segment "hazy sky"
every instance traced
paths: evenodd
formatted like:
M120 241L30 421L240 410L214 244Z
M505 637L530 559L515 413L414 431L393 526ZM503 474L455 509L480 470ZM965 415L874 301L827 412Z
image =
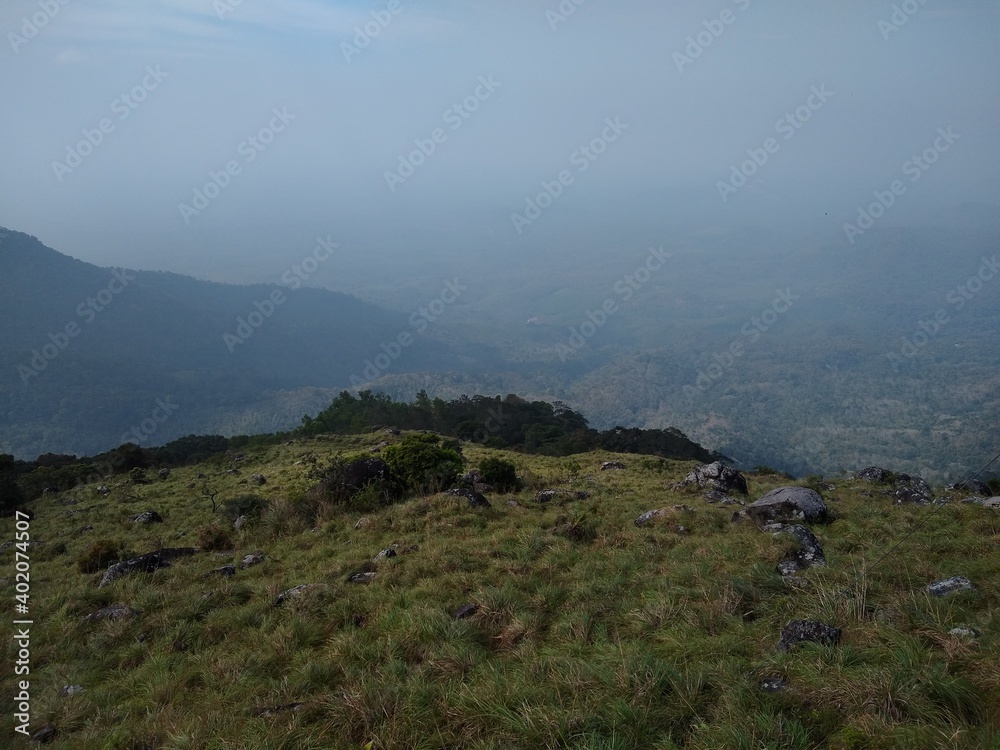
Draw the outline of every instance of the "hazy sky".
M993 0L848 0L656 2L484 0L412 2L208 0L7 0L1 7L0 225L31 233L62 252L99 264L170 270L223 280L270 280L322 235L342 244L346 264L396 268L432 258L529 249L572 254L571 238L627 235L658 244L681 222L707 230L742 222L802 222L846 244L845 226L880 193L893 203L880 222L905 222L966 201L997 204L1000 121L1000 5ZM529 224L526 201L544 191L558 194ZM213 181L221 186L196 214L195 190Z

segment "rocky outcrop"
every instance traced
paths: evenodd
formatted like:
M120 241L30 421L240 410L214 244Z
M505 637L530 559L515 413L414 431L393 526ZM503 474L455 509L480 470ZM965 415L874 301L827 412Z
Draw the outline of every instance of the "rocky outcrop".
M902 473L896 473L880 467L870 466L856 473L854 478L877 484L888 485L889 487L885 494L891 497L896 504L908 503L927 504L933 502L933 495L929 486L922 478Z
M828 518L828 508L820 495L813 490L801 487L780 487L769 492L753 503L746 507L746 513L761 529L770 523L806 522L825 522Z

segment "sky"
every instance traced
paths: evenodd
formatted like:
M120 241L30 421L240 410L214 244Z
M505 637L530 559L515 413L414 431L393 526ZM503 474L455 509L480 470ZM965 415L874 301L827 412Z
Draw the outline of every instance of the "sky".
M359 279L486 258L602 252L616 238L657 245L680 232L713 232L750 224L805 227L847 247L868 206L882 224L920 223L964 203L998 206L1000 107L1000 5L993 0L909 0L618 2L607 0L457 0L352 2L331 0L7 0L0 8L0 225L35 235L59 251L93 263L172 271L223 281L272 281L323 237L340 244L341 260L315 281L347 292Z

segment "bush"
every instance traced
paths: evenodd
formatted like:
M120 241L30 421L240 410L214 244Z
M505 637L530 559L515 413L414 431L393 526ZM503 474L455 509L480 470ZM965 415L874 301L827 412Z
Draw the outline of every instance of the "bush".
M458 443L454 441L445 441L437 435L430 434L406 435L401 441L384 449L382 455L394 478L401 482L406 490L414 494L427 494L440 491L454 484L463 464L463 460Z
M104 569L115 563L130 558L131 554L127 549L124 542L103 538L93 541L77 560L77 567L81 573L94 573Z
M496 491L503 493L517 491L521 489L522 484L516 473L516 466L510 461L500 458L492 457L482 460L478 468L484 482L494 487Z
M260 496L255 494L245 494L235 498L222 501L220 510L223 516L230 521L234 521L241 515L246 516L250 519L257 519L268 505L268 501Z
M198 536L198 546L203 549L209 551L222 551L234 549L231 535L229 531L215 524L211 524L200 529Z

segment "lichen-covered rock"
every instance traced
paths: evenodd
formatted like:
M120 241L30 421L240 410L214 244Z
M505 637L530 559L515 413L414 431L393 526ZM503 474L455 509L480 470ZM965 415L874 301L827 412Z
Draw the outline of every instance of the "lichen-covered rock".
M753 503L746 507L746 514L761 528L771 523L802 522L822 522L828 519L828 508L820 495L813 490L801 487L779 487L769 492Z
M264 562L265 556L263 552L255 552L247 554L243 557L240 563L240 568L245 569Z
M744 495L748 494L748 488L745 477L737 470L716 461L710 464L699 466L690 472L680 484L680 486L694 486L705 489L712 490L725 494L733 492Z
M791 524L773 523L765 526L762 530L778 535L786 534L795 538L800 546L792 558L781 561L778 566L779 573L784 576L793 575L808 567L826 565L826 560L821 546L815 535L807 528L800 524Z
M956 576L950 578L937 581L932 583L927 586L927 592L933 596L945 596L963 590L975 591L974 587L966 576Z
M777 647L781 651L787 651L797 645L810 642L833 646L840 642L841 630L818 621L796 620L791 620L782 631Z

